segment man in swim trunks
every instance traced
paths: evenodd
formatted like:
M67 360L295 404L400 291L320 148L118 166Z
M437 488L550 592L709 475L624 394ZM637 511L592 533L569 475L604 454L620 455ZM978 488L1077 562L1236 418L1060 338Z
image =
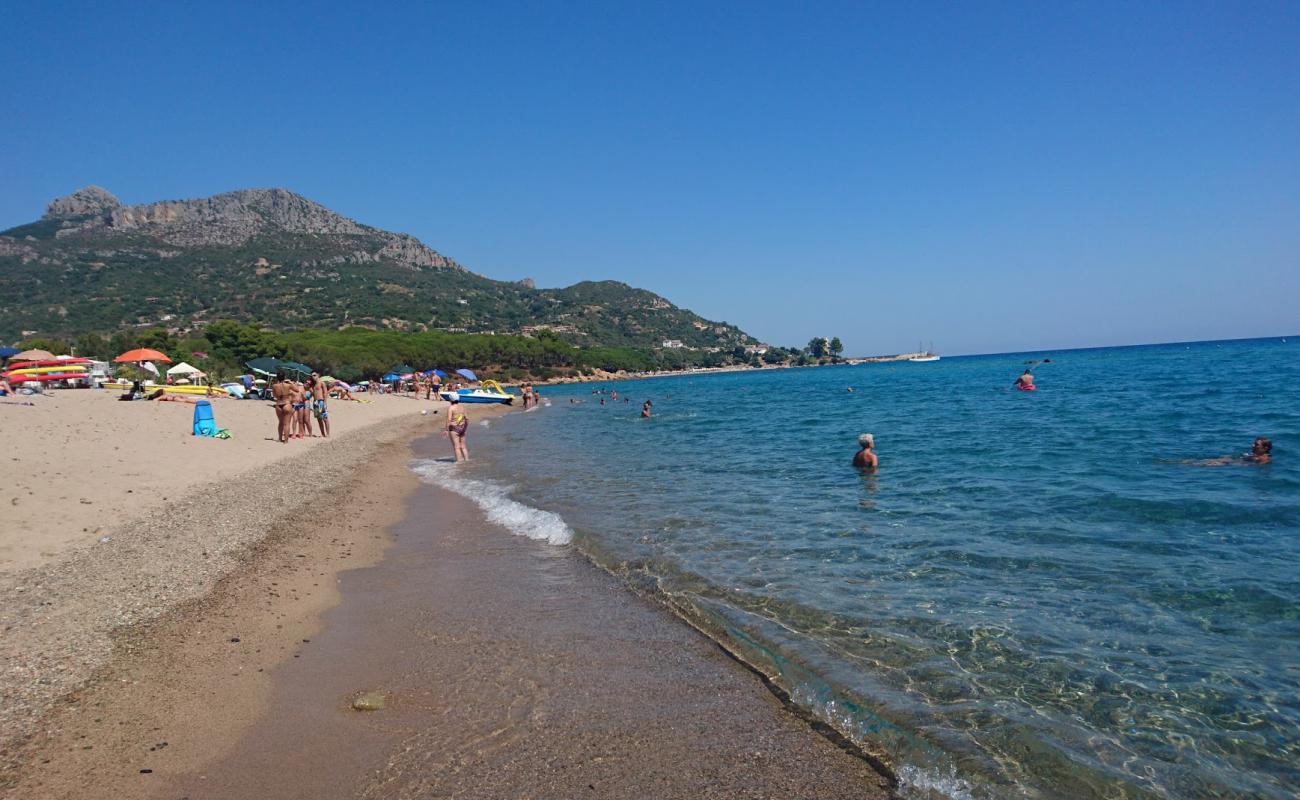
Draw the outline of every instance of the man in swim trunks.
M277 373L273 379L271 386L271 392L278 423L278 440L282 443L287 443L291 437L292 395L290 386L284 379L283 374Z
M1017 387L1023 390L1028 390L1035 389L1034 378L1031 369L1026 369L1022 375L1017 378L1016 383Z
M643 404L641 412L641 418L650 418L651 416L652 402L647 399Z
M878 459L874 452L874 438L872 434L868 433L862 433L858 440L861 449L853 458L853 466L862 469L870 470L874 471L878 466Z
M329 393L317 373L313 373L311 379L311 385L313 389L313 411L320 434L324 439L329 437L329 417L327 405L327 400Z

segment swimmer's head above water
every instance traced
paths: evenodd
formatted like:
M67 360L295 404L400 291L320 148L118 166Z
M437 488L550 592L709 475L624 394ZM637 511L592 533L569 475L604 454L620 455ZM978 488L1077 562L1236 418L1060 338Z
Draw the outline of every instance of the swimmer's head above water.
M872 448L874 447L874 436L870 433L862 433L858 438L859 446L865 449Z

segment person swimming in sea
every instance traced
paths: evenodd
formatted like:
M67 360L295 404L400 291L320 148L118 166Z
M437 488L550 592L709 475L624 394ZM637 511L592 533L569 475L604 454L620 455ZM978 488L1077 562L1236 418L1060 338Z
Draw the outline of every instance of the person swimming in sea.
M861 449L854 455L852 463L854 467L870 470L876 470L878 466L878 459L874 452L874 436L870 433L862 433L858 439L858 443Z
M1199 466L1216 466L1256 464L1261 465L1271 463L1271 456L1272 442L1268 437L1256 437L1252 445L1251 451L1240 455L1227 455L1211 459L1189 460L1181 462L1188 465Z
M641 418L650 418L651 416L652 402L647 399L643 404L641 411Z
M1029 391L1037 389L1034 382L1034 377L1031 370L1027 368L1017 379L1015 382L1017 388L1024 391Z

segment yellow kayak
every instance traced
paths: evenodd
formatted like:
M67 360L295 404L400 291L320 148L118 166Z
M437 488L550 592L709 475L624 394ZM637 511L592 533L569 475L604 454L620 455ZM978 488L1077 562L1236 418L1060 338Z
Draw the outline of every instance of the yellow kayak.
M66 366L32 367L16 369L8 372L10 376L33 375L60 373L84 373L88 368L82 365L69 365Z

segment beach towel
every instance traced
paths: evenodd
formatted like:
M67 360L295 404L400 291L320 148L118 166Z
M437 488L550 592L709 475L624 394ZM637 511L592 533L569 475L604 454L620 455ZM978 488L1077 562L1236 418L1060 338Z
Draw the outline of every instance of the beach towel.
M199 400L195 406L193 424L193 436L215 436L217 430L210 401L206 400Z

